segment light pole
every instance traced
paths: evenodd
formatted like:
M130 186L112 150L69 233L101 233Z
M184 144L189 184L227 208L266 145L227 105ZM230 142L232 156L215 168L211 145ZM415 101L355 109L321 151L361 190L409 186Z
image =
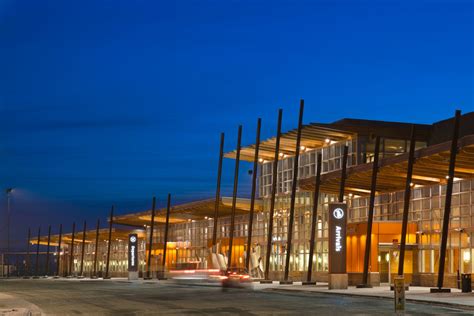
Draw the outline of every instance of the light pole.
M7 249L6 253L8 257L10 250L10 199L13 188L7 188L5 191L5 192L7 196ZM9 264L7 259L7 277L9 277Z

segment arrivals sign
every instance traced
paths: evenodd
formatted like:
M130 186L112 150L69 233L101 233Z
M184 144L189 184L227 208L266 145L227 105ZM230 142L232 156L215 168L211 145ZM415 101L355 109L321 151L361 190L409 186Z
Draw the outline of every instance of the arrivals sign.
M346 274L346 241L347 207L346 203L331 203L329 206L329 218L328 222L329 226L329 273L338 274Z
M128 241L128 271L133 272L139 271L138 270L138 239L137 234L129 234Z

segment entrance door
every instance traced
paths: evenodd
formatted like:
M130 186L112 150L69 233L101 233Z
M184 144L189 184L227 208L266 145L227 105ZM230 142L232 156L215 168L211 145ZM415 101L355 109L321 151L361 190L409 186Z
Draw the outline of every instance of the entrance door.
M390 281L389 273L390 269L390 251L386 250L380 250L378 259L379 263L380 282L383 283L389 283Z

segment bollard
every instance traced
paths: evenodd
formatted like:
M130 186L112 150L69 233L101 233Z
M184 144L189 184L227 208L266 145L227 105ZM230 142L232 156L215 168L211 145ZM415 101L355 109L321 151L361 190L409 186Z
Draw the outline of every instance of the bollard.
M394 301L395 305L394 305L396 314L397 313L404 312L405 308L405 294L404 277L402 276L396 276L394 279Z

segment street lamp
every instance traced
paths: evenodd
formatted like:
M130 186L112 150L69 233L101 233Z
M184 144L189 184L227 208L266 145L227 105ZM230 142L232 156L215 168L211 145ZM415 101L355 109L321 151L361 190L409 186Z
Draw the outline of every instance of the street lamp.
M7 188L5 191L5 192L7 196L7 253L6 251L8 257L10 250L10 201L11 195L13 191L13 188ZM7 276L9 276L9 264L7 259Z

